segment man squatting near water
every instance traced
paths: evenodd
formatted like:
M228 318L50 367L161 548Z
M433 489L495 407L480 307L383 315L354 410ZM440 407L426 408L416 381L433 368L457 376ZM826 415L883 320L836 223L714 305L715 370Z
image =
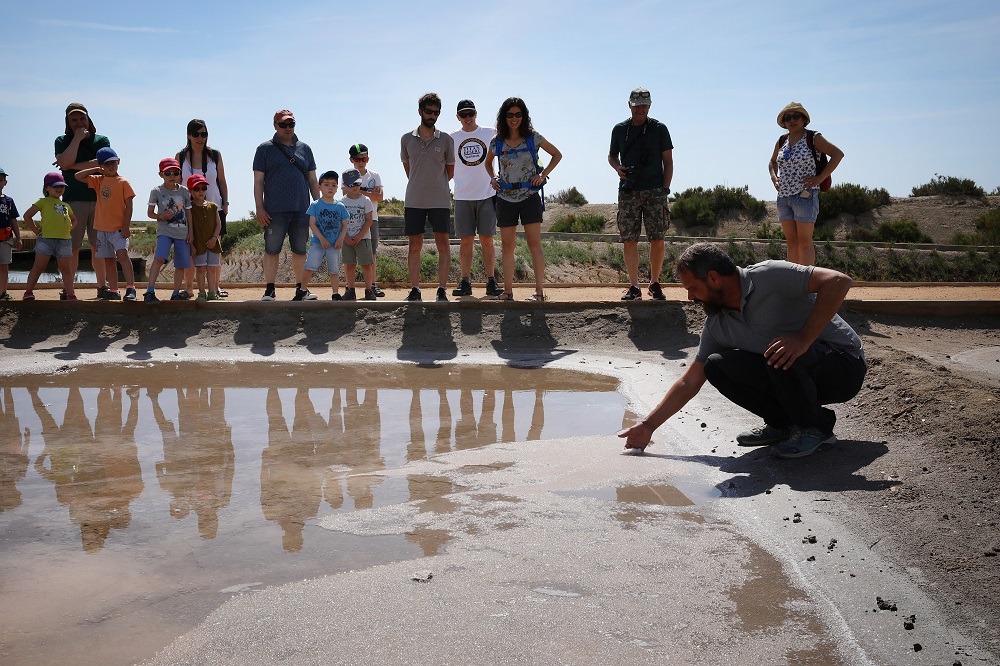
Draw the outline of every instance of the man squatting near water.
M642 421L618 434L626 440L626 449L643 450L650 444L652 433L693 398L708 380L723 396L765 420L763 425L736 436L739 446L770 446L777 456L787 458L808 456L824 444L836 442L833 432L837 414L822 405L845 402L859 393L867 368L860 337L837 313L853 283L849 276L833 270L781 261L766 261L740 269L722 249L709 243L698 243L686 249L677 260L677 274L691 301L702 304L707 316L694 362L670 388L663 399Z

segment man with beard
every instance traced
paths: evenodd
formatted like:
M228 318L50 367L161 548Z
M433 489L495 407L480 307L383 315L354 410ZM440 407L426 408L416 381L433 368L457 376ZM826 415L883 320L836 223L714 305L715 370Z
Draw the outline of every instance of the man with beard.
M695 360L673 385L655 409L640 422L618 434L626 440L626 448L643 452L654 431L693 398L708 380L723 396L764 419L764 425L737 435L739 446L772 446L773 453L785 459L813 454L822 444L834 442L835 413L822 405L845 402L859 393L867 368L859 336L837 313L852 284L851 278L834 270L769 260L740 269L722 249L709 243L698 243L685 250L676 262L677 275L693 302L701 303L707 315Z

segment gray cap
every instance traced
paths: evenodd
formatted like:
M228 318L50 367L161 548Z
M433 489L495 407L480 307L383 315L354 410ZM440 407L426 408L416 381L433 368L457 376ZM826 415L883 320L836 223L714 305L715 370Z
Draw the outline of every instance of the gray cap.
M629 97L629 105L633 107L636 106L647 106L651 104L651 98L650 93L646 88L639 87L632 90Z

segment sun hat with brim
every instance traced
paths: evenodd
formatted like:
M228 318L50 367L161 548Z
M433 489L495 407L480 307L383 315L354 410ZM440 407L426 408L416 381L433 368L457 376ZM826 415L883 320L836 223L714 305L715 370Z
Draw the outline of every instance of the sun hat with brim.
M785 125L783 119L784 115L789 112L798 112L805 116L805 121L804 125L808 125L811 120L809 114L800 102L789 102L779 113L777 117L777 123L781 128L785 129Z

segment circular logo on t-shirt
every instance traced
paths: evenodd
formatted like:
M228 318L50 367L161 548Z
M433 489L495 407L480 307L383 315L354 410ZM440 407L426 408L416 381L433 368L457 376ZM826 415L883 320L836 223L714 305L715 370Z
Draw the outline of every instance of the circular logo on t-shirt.
M484 162L487 152L487 146L479 139L474 137L466 139L459 145L458 154L460 159L464 165L472 167L480 165Z
M106 200L110 199L112 194L111 189L110 187L102 187L101 192L102 198Z

